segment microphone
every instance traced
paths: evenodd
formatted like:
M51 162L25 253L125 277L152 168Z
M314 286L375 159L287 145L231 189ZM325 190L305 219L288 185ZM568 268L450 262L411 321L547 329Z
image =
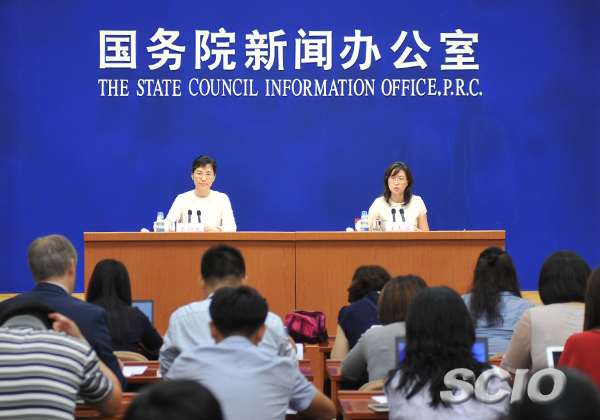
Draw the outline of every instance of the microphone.
M201 223L201 211L199 210L197 210L198 222L199 223Z
M395 218L396 216L396 209L394 208L392 208L391 213L392 211L393 222L396 222Z
M188 223L191 223L191 219L192 211L191 209L189 210L188 211Z
M404 209L400 209L399 211L402 218L402 221L405 222Z

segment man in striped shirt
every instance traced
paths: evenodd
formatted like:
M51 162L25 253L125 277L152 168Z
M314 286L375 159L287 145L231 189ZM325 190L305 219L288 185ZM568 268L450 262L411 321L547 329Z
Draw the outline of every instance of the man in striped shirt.
M112 415L117 414L121 401L121 388L118 380L111 370L103 364L83 336L74 322L56 312L51 308L41 303L33 301L22 301L12 305L0 316L0 418L21 419L73 419L77 397L82 399L87 403L95 406L101 414Z

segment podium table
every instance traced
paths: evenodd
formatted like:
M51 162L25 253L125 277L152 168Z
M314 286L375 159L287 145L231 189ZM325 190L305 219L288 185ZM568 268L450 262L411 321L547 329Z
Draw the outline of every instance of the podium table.
M100 260L110 258L123 261L129 272L134 300L154 300L154 324L159 332L164 335L171 313L181 306L203 298L199 287L200 263L203 252L215 244L224 243L240 249L244 256L249 285L257 289L268 301L270 310L282 317L295 309L323 311L326 315L329 335L335 335L339 309L347 304L348 288L355 269L361 265L378 264L387 269L392 276L412 274L421 276L429 286L447 285L464 294L471 282L477 257L486 247L497 246L504 249L505 231L439 231L434 232L301 232L157 233L126 232L120 233L84 233L86 290L93 269Z

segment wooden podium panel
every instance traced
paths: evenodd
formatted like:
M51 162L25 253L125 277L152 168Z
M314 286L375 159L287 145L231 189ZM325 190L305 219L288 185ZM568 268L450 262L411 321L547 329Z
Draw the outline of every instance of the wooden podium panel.
M326 315L328 332L332 335L336 333L337 319L340 308L347 305L348 289L355 270L362 265L376 264L382 266L393 276L412 274L422 277L430 287L442 285L450 286L461 294L465 293L472 280L475 266L479 254L487 247L496 246L505 248L505 231L438 231L436 232L296 232L296 309L323 311Z
M285 319L285 314L295 309L295 233L280 232L190 233L149 233L84 233L85 255L85 280L86 290L95 265L103 259L112 258L123 262L128 270L131 281L133 298L137 300L146 299L154 301L154 324L160 334L164 335L167 329L170 315L180 306L203 299L199 285L200 263L203 253L212 245L224 243L238 248L244 255L249 286L256 288L267 300L270 310Z

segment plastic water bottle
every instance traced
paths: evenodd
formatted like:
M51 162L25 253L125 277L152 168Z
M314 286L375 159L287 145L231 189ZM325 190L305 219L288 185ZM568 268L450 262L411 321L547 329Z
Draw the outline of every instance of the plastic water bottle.
M163 232L165 231L164 222L164 217L163 212L158 212L157 216L156 229L157 232Z
M362 211L361 218L361 222L360 227L361 225L361 231L369 231L367 211Z

